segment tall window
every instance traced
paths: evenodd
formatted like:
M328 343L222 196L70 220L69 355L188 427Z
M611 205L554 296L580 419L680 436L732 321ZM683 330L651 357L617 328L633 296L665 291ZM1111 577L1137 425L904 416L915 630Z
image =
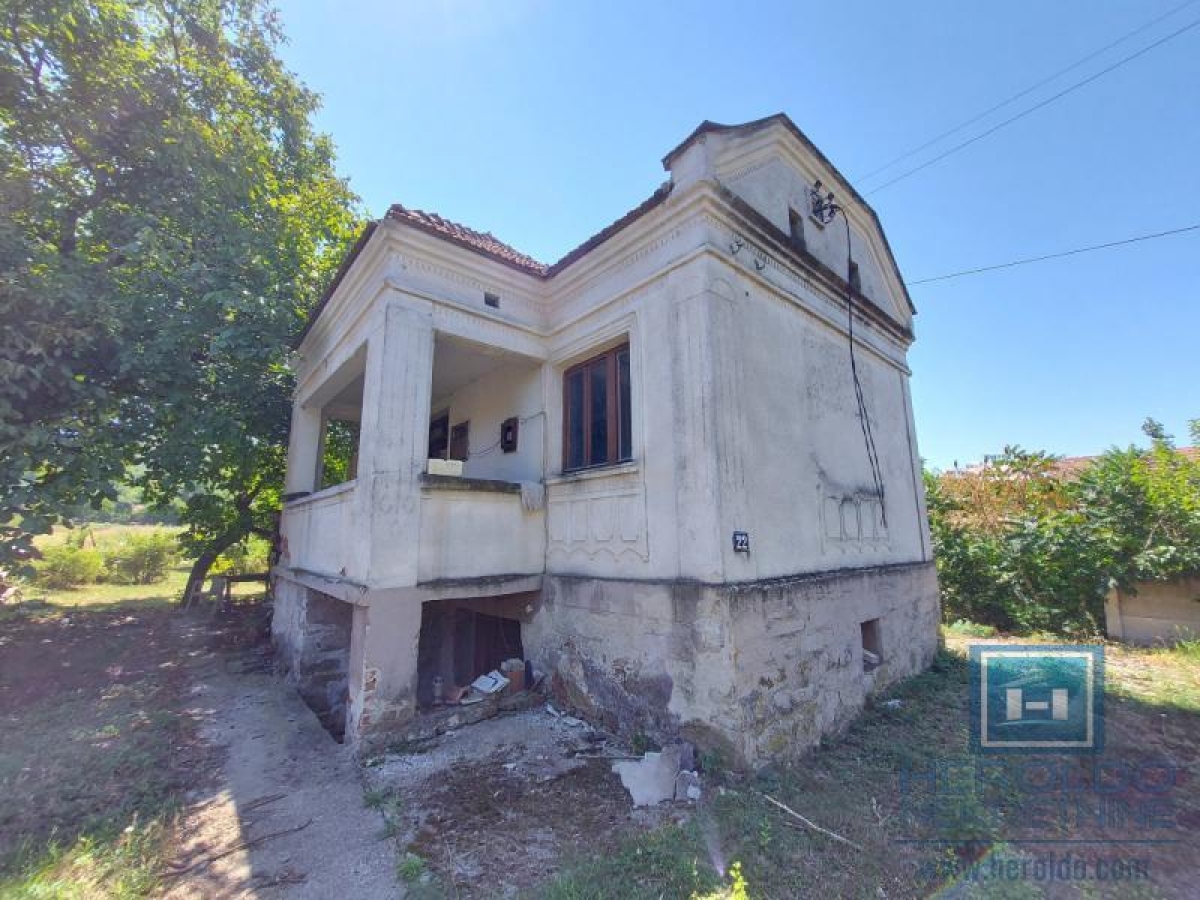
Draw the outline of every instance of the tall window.
M632 458L629 346L621 345L571 368L564 374L564 469L570 470L615 463Z

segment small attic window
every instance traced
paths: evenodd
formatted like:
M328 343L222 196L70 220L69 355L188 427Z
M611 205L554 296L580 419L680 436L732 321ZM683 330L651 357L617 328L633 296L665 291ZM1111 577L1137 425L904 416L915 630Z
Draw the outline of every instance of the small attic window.
M488 292L484 292L484 302L486 306L493 308L499 308L500 304L500 298L498 294Z
M851 288L856 292L861 293L862 289L860 270L857 262L851 261L849 265L849 283Z
M806 250L806 247L803 222L803 216L794 209L789 209L789 231L790 241L793 247L800 250Z

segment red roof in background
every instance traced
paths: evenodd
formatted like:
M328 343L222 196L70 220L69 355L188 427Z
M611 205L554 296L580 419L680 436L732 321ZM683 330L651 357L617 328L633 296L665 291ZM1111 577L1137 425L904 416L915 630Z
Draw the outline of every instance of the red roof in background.
M1062 457L1055 460L1049 470L1050 474L1064 478L1076 478L1091 464L1100 457L1096 456L1078 456L1074 457ZM1179 453L1193 460L1200 460L1200 447L1181 447L1176 449Z

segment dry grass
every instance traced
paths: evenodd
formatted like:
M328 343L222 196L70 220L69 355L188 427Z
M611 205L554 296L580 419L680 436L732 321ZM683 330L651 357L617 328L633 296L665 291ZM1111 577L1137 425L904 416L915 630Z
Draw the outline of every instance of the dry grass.
M0 622L0 783L0 897L144 897L158 883L158 868L168 849L171 824L187 787L204 774L204 749L199 745L186 706L186 678L170 626L171 612L146 602L114 607L86 603L70 609L53 605Z

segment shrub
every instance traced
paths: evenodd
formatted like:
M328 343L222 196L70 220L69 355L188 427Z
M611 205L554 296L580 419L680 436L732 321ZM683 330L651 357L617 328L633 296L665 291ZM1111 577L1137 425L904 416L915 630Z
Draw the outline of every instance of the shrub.
M216 561L210 570L212 575L239 575L263 573L269 570L269 556L271 548L270 542L260 536L252 535L225 551Z
M132 534L127 536L107 554L107 565L110 579L118 583L135 584L148 584L163 580L178 557L179 551L177 542L173 536L164 532L155 531L148 534Z
M84 549L68 543L46 549L41 560L35 564L37 582L47 588L58 589L68 588L96 582L104 572L104 559L98 551Z
M1111 585L1176 578L1200 572L1200 459L1177 450L1158 424L1148 420L1144 429L1152 442L1151 450L1110 450L1074 478L1053 471L1051 458L1011 448L982 470L926 477L927 499L945 621L964 619L1013 632L1047 631L1092 634L1100 631L1105 596ZM1192 423L1192 439L1200 444L1200 423Z

